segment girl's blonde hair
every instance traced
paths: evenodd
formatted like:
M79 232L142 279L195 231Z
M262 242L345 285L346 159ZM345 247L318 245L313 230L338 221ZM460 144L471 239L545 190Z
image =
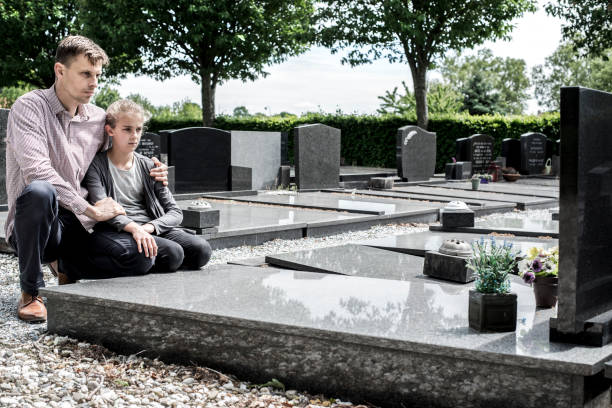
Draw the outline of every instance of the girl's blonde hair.
M145 123L149 120L151 116L149 112L144 109L141 105L131 100L127 99L122 99L112 103L107 109L106 114L106 123L113 129L116 125L117 121L120 114L124 114L128 113L137 114L143 118L143 122Z

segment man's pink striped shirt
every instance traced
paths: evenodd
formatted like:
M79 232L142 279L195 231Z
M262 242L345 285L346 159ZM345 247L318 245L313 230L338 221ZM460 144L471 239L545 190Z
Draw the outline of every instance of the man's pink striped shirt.
M47 181L55 187L59 204L76 215L86 229L91 228L96 222L83 214L87 207L87 190L80 185L96 152L105 146L106 142L104 134L105 111L91 104L79 105L74 117L66 110L59 100L53 86L48 89L29 92L18 99L12 107L9 115L7 128L6 163L6 182L9 210L5 228L7 242L13 230L16 200L26 185L35 180Z

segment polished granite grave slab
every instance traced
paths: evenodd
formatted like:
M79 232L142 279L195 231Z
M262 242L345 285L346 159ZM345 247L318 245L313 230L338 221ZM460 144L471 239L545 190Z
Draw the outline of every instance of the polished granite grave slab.
M612 358L612 344L598 348L548 342L548 321L556 309L536 309L532 289L514 277L511 290L518 295L517 331L509 333L478 333L468 328L468 290L473 285L460 285L416 277L403 281L226 265L197 271L93 281L42 289L40 293L48 299L48 331L98 343L125 354L139 353L169 361L201 364L259 383L276 377L288 387L340 396L356 402L367 401L387 406L489 407L610 407L610 382L602 382L604 363Z
M435 231L447 231L464 232L480 234L488 234L493 232L528 237L544 237L559 238L559 221L555 221L548 217L545 219L513 217L511 213L507 216L493 217L475 221L475 227L461 227L450 229L435 225L430 226L430 230Z
M560 187L560 179L557 177L522 177L514 183L518 185L534 185L547 186L551 186Z
M271 191L267 192L261 192L256 196L249 195L243 196L231 197L232 200L239 201L290 206L295 207L341 211L377 215L405 213L410 212L441 208L442 204L388 198L366 197L355 194L347 194L320 192L284 192Z
M557 186L520 185L510 182L491 182L484 184L480 183L478 191L487 192L491 192L518 195L544 197L559 199L559 187ZM437 187L453 189L468 190L472 191L471 181L465 182L452 182L435 185Z
M524 210L530 208L543 208L558 205L558 200L553 198L546 197L528 196L500 193L489 192L476 190L477 191L471 191L445 188L441 188L436 186L422 186L396 187L391 191L421 195L455 197L455 199L482 199L494 201L515 203L518 209Z
M437 251L445 240L458 239L471 243L482 238L486 239L490 239L490 235L454 232L443 232L426 231L422 232L365 240L355 241L355 244L370 246L377 248L400 252L418 256L425 256L425 251ZM496 236L495 239L499 242L507 241L513 243L513 250L525 255L531 247L536 247L547 249L558 245L558 239L542 239L522 237L504 237Z
M324 248L266 256L265 260L268 265L304 271L317 272L384 279L407 280L422 274L424 259L420 257L365 246L349 244L341 246Z
M399 199L403 199L416 202L445 203L458 200L455 196L440 196L416 194L411 194L403 192L398 192L391 190L379 190L357 189L353 190L333 189L327 189L321 191L336 193L349 193L353 192L357 195L367 197L386 197ZM515 204L507 202L500 202L489 200L466 198L460 199L469 205L471 209L475 211L477 215L483 215L493 213L510 211L515 208Z

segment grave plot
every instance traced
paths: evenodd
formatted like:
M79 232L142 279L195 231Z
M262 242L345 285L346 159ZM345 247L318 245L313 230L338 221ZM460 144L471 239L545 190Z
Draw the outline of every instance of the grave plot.
M480 183L478 190L484 192L491 192L517 195L543 197L558 199L559 197L559 188L554 186L524 185L517 185L516 182L493 182L485 184ZM467 190L472 191L471 182L448 182L450 183L438 184L436 187L452 189Z
M340 211L344 211L352 213L357 213L377 215L388 215L413 212L427 210L434 210L441 207L441 204L405 200L388 198L365 197L355 194L347 194L320 192L284 192L270 191L268 192L261 192L257 195L239 196L232 196L231 200L247 202L261 203L306 208Z
M508 202L515 203L517 209L523 210L527 209L546 208L558 206L558 200L553 198L510 194L479 191L471 191L445 188L441 188L436 186L430 186L418 185L420 186L400 187L395 187L392 191L401 193L405 193L417 195L452 197L456 200L477 199L482 199L501 202Z
M470 233L426 231L423 232L358 241L354 242L356 244L369 246L377 248L419 256L425 256L425 251L437 251L441 246L445 240L456 239L462 240L469 243L482 238L489 239L488 235ZM547 249L558 245L558 239L543 239L520 237L513 237L497 236L496 239L500 242L507 241L513 243L513 249L525 255L528 250L533 247L537 247Z
M452 196L442 196L406 193L401 191L389 190L375 190L357 189L353 190L329 189L321 192L346 193L350 191L354 191L356 195L367 197L383 197L394 198L417 202L438 203L447 203L458 199ZM476 212L477 216L487 215L492 213L512 211L515 207L515 203L500 202L489 200L466 198L460 198Z
M522 177L514 183L520 185L530 185L549 186L553 186L559 188L560 184L559 178L549 177Z
M481 234L500 233L526 237L544 237L559 238L559 221L555 221L549 216L541 219L535 218L519 218L509 214L505 216L495 217L475 221L474 227L460 227L449 229L436 225L429 226L431 231L449 231Z
M402 280L409 280L422 274L423 266L423 258L415 256L387 251L381 249L357 245L342 245L344 246L322 248L318 249L266 256L265 261L273 266L304 271L336 274L383 279Z
M553 309L536 310L532 289L513 278L512 289L518 296L518 328L512 333L478 333L468 328L468 285L451 284L418 277L403 281L226 265L195 271L94 281L43 289L40 293L48 299L48 331L97 343L127 355L135 353L190 364L196 363L260 383L276 377L288 387L391 406L459 406L463 407L506 406L581 407L609 398L609 386L602 388L601 374L605 362L612 358L612 344L599 348L548 342L548 319L555 314Z

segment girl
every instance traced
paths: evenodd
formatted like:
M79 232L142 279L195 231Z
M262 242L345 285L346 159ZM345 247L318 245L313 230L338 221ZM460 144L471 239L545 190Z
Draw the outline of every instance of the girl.
M90 165L84 181L89 193L89 200L93 203L110 196L125 209L125 215L120 215L108 221L96 224L92 235L94 250L111 256L112 262L107 266L109 276L138 275L154 272L173 272L179 268L198 269L206 264L210 258L212 252L209 244L203 239L176 228L182 220L182 213L167 187L148 176L153 165L153 161L135 152L143 130L145 119L145 111L141 106L130 100L124 99L115 102L108 107L105 130L112 139L112 147L107 151L98 153Z

